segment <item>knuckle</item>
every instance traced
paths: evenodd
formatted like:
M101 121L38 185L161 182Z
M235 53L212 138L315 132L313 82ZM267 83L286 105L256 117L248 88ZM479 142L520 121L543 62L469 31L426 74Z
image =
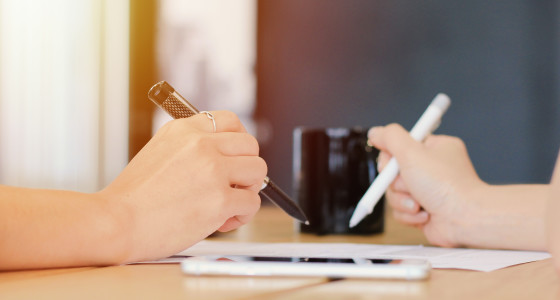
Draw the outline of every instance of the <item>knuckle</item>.
M404 130L404 128L399 124L395 123L391 123L386 126L386 129L389 134L395 133L395 132Z
M223 167L223 163L217 159L209 159L211 160L207 160L204 166L204 171L209 174L215 179L224 177Z
M408 136L408 134L404 128L400 125L396 123L392 123L386 126L386 130L383 135L383 138L389 151L395 151L401 148L403 144L401 143L403 142L402 138L406 135ZM406 153L409 151L403 151ZM390 153L393 154L395 153Z
M254 155L258 155L260 151L260 147L258 142L256 138L250 134L248 133L244 133L245 139L244 143L247 145L249 151Z
M231 123L232 129L237 132L246 132L245 128L240 119L236 114L230 111L227 111L228 119L229 119Z
M192 146L198 149L203 153L208 153L213 147L213 140L210 135L206 134L202 134L198 133L200 134L192 134L188 136L188 140Z
M261 203L261 199L258 193L259 192L255 192L253 196L252 198L251 196L251 203L253 210L254 213L256 213L260 207Z
M184 127L183 120L181 119L174 119L167 122L162 126L160 130L163 132L173 132L180 129Z
M451 140L453 144L457 147L461 149L466 149L466 145L464 141L462 139L452 136L454 137L450 137Z
M260 177L264 178L268 172L268 168L267 164L263 158L262 157L258 157L259 163Z
M234 131L241 131L243 130L240 130L244 128L238 115L231 111L224 110L218 112L221 119L224 119Z
M461 138L454 136L444 136L442 138L448 146L450 149L454 149L462 152L466 152L467 150L466 144L465 143Z
M228 110L222 110L218 113L223 117L229 119L233 121L239 121L238 115L233 112Z
M156 134L160 135L164 135L177 136L183 137L187 135L192 137L192 134L197 132L192 125L192 120L185 118L180 119L174 119L167 122L162 126L158 129Z
M260 152L260 146L257 140L254 136L250 135L251 139L250 139L252 142L252 147L253 147L256 154L257 156Z

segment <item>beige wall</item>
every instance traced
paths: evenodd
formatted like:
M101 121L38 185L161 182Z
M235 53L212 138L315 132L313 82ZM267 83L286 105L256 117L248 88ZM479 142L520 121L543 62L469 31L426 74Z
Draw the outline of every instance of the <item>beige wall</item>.
M85 0L32 1L18 0L0 0L0 184L45 188L68 189L89 192L98 190L114 178L127 163L128 97L128 0L111 1Z

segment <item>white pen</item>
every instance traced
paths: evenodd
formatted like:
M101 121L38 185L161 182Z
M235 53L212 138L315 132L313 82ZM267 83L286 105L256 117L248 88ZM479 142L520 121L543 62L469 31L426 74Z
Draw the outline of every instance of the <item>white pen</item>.
M389 186L395 179L399 172L399 166L394 156L385 167L378 175L359 202L350 220L349 224L350 228L354 227L364 219L367 215L371 214L374 208L381 198ZM411 137L418 141L422 141L439 126L442 117L448 108L451 102L447 95L441 93L436 96L417 122L410 132Z

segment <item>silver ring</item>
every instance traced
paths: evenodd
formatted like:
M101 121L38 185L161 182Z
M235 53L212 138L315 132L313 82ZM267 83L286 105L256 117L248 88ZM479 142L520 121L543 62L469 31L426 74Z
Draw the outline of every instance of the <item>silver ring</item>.
M211 113L207 111L200 111L201 114L206 114L207 117L212 121L213 125L213 132L216 133L217 129L215 119L212 113Z

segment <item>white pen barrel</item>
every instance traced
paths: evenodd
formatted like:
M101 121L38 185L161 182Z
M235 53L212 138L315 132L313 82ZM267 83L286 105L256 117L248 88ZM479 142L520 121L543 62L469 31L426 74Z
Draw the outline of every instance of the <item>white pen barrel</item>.
M444 94L438 94L419 119L410 132L411 137L418 141L423 141L427 136L429 134L435 130L434 126L438 126L443 115L446 111L450 104L450 100L448 96Z
M362 199L368 199L368 201L362 204L368 209L368 213L372 213L373 209L381 198L389 186L394 180L397 176L399 172L398 164L395 158L391 158L389 162L382 172L377 176L375 180L365 193Z

